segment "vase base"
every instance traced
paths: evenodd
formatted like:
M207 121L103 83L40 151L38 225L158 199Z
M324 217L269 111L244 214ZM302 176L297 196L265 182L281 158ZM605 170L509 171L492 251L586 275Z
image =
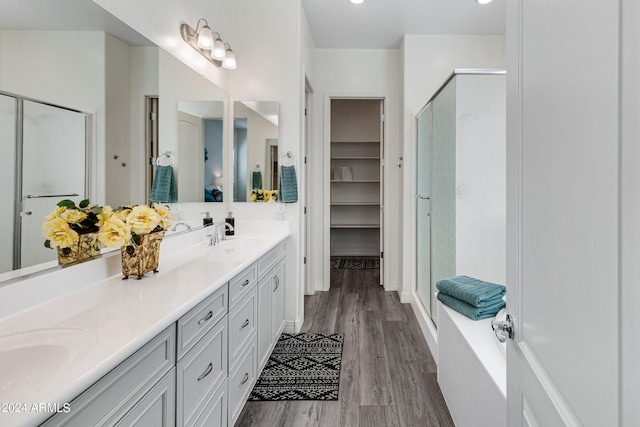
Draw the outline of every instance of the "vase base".
M144 275L144 274L142 275L137 275L137 280L141 280ZM121 279L123 280L127 280L129 277L129 275L123 275L125 276ZM159 270L155 269L154 271L153 269L153 274L158 273Z

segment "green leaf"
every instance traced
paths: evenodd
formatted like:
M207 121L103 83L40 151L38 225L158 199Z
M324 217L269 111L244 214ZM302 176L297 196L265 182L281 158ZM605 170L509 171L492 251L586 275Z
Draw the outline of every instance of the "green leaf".
M75 202L71 201L73 200L66 199L61 201L57 204L57 206L66 208L73 209L76 207Z
M51 249L50 242L51 241L47 239L46 241L45 239L44 246L47 248Z
M81 201L79 205L80 208L85 208L90 204L89 199L85 199Z

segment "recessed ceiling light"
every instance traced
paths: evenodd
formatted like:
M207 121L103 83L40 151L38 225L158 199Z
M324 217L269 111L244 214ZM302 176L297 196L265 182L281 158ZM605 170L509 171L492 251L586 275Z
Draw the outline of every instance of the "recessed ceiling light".
M482 5L490 3L493 0L476 0L477 3Z
M350 0L351 2L351 3L355 4L359 4L363 3L364 0Z

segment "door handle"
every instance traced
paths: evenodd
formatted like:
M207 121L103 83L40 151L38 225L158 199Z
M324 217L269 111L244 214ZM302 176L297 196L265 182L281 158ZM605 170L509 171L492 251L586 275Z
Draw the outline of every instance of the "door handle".
M498 340L503 343L508 339L513 339L514 335L512 320L511 316L507 313L506 320L502 321L492 321L491 324L493 330Z
M430 200L430 196L426 196L421 194L417 194L415 197L416 199L429 200Z

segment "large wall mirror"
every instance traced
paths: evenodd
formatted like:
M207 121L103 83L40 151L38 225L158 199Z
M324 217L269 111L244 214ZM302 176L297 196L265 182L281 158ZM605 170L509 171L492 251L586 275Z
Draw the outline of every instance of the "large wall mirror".
M0 233L3 257L0 261L0 282L24 274L58 266L55 251L44 248L41 227L44 216L51 212L59 200L67 198L79 201L87 197L94 203L115 206L148 202L154 173L149 159L171 151L178 181L181 173L187 173L178 195L177 202L205 201L204 189L222 177L221 157L212 162L213 152L208 156L197 148L178 146L178 100L212 100L220 107L228 97L226 93L89 0L3 0L0 22L0 93L3 97L0 103L0 136L5 154L2 158L2 182L14 184L2 186L1 199L14 201L0 210ZM83 140L75 143L86 148L85 161L71 160L69 143L68 126L62 126L62 133L56 134L44 130L43 124L55 125L54 118L69 115L79 115L85 127L76 132ZM34 177L34 169L47 170L41 163L52 159L49 171L64 168L81 170L70 189L47 187L47 179L38 180L44 185L34 188L28 180ZM189 174L196 158L202 163L198 195L194 195ZM16 108L18 99L38 104L34 114L25 115ZM20 169L12 154L21 152L20 156L34 155L35 162L22 158L22 164L35 165ZM14 132L17 116L22 116L25 128L39 132ZM17 140L35 134L35 139L27 141ZM45 142L51 150L37 148ZM223 117L219 110L214 113L218 119ZM49 152L57 152L59 156L50 156ZM51 136L46 143L43 135Z
M277 190L278 186L279 157L278 148L278 132L279 106L277 101L235 101L233 105L234 116L233 129L233 202L254 202L266 199L252 197L252 192L259 190Z

